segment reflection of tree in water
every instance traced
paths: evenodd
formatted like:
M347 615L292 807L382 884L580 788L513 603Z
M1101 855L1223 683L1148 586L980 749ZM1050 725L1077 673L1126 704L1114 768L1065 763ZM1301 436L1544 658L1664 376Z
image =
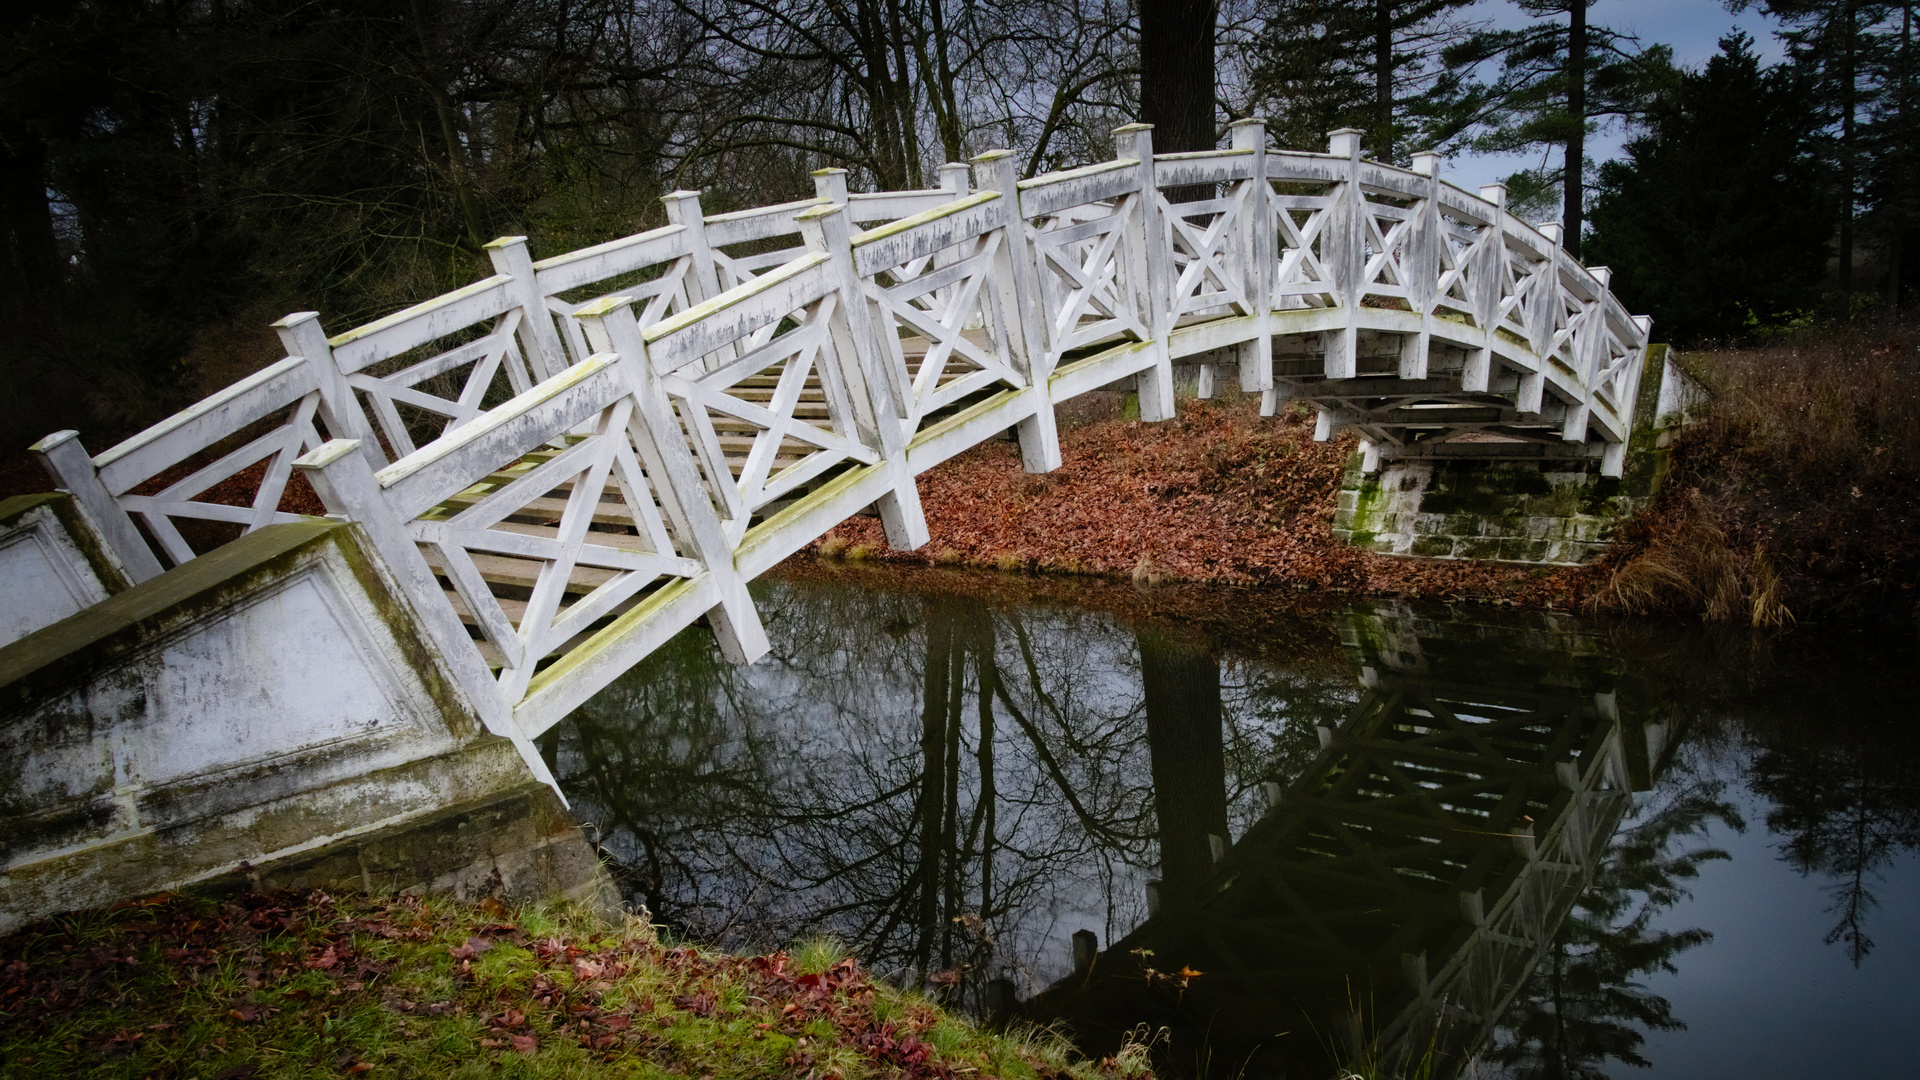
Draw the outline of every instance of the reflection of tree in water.
M1762 733L1764 748L1754 761L1750 780L1754 790L1774 802L1765 819L1770 832L1785 837L1781 845L1784 860L1802 873L1831 876L1832 912L1837 920L1825 938L1828 944L1843 944L1856 968L1874 947L1865 927L1867 915L1878 904L1870 888L1878 873L1899 853L1920 849L1920 755L1915 755L1912 738L1864 738L1865 732L1851 731L1839 742L1804 731Z
M580 710L549 751L568 791L635 875L635 898L688 934L732 946L771 944L822 931L855 943L869 963L955 987L948 993L978 1007L990 979L1008 975L1032 985L1065 965L1065 934L1088 925L1110 940L1138 920L1164 829L1151 788L1168 753L1212 755L1210 791L1177 785L1214 804L1198 833L1199 858L1207 859L1206 833L1225 832L1225 799L1241 799L1280 762L1306 759L1315 718L1284 723L1293 705L1341 699L1347 687L1264 666L1244 666L1222 695L1219 662L1200 652L1212 696L1210 749L1181 735L1156 739L1142 701L1140 655L1161 656L1109 617L1059 608L1011 608L969 601L865 590L773 585L762 596L775 652L749 669L728 668L696 634L678 639ZM1243 782L1221 775L1228 762Z
M1920 727L1911 722L1910 690L1898 673L1914 669L1914 639L1870 626L1783 638L1701 630L1679 636L1650 623L1634 627L1641 641L1615 640L1650 677L1687 699L1692 710L1722 719L1694 735L1694 741L1723 742L1739 763L1735 768L1753 792L1772 803L1764 817L1785 862L1803 874L1830 877L1832 925L1826 942L1844 946L1856 967L1871 953L1868 919L1877 904L1872 889L1878 874L1900 855L1920 849Z
M1724 850L1688 845L1717 821L1743 829L1737 810L1723 798L1724 782L1703 779L1664 785L1673 795L1616 838L1531 979L1516 997L1483 1060L1506 1067L1511 1076L1525 1080L1583 1080L1606 1077L1609 1060L1643 1068L1650 1064L1639 1052L1648 1031L1685 1029L1665 998L1649 992L1639 980L1650 973L1676 971L1675 956L1712 938L1702 929L1662 930L1654 925L1659 916L1689 895L1679 883L1697 878L1702 863L1729 858Z

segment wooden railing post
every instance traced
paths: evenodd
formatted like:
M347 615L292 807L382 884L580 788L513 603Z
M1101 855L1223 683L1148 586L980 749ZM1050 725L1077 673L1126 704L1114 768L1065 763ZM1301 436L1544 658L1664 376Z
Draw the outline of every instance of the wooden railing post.
M120 564L130 583L137 584L163 573L163 567L131 518L102 482L90 456L84 448L76 430L64 430L49 435L31 446L30 451L39 461L57 489L67 492L84 515L99 532L111 558Z
M1522 374L1516 404L1519 412L1537 414L1544 408L1544 391L1559 301L1562 225L1558 222L1545 222L1535 227L1547 241L1547 249L1532 273L1533 280L1526 305L1526 324L1529 328L1528 345L1539 364L1538 371Z
M737 571L733 553L668 396L655 371L629 297L613 295L582 308L576 313L595 352L611 352L619 356L619 369L636 402L626 433L654 482L663 512L674 532L706 568L719 593L720 602L707 612L709 624L723 655L736 664L752 663L768 651L769 641L743 577Z
M848 201L848 192L846 180L847 170L832 167L815 170L811 175L815 184L816 198L825 198L837 205L845 205Z
M1476 324L1482 332L1482 346L1469 352L1463 368L1462 391L1468 393L1489 392L1504 275L1507 191L1505 185L1497 183L1479 188L1480 197L1493 205L1490 219L1473 251L1469 277L1473 315Z
M314 373L321 394L318 411L331 437L355 440L371 468L378 469L387 463L373 428L333 353L316 312L293 312L272 325L288 355L302 357Z
M1243 284L1253 308L1254 337L1239 347L1239 378L1242 391L1262 393L1263 415L1272 415L1277 399L1270 393L1273 388L1271 304L1274 272L1278 265L1277 234L1273 221L1272 194L1266 171L1266 139L1264 118L1247 118L1230 124L1230 144L1233 149L1251 151L1252 160L1245 220L1240 232L1238 256L1242 265Z
M489 731L511 741L536 778L559 791L558 784L535 747L513 718L512 703L506 700L495 678L405 524L396 514L354 440L334 439L294 461L293 467L305 474L329 512L355 524L414 611L421 627Z
M1357 336L1358 310L1363 292L1365 227L1362 215L1367 213L1359 183L1360 147L1361 131L1345 127L1329 133L1329 154L1344 159L1339 167L1344 178L1337 187L1328 215L1325 263L1333 279L1336 297L1344 312L1344 326L1324 333L1325 353L1325 378L1344 380L1357 376Z
M1589 272L1597 281L1599 288L1582 312L1573 341L1579 401L1570 404L1564 421L1562 435L1563 441L1585 443L1592 412L1593 399L1598 389L1594 381L1600 373L1600 361L1605 338L1606 303L1610 272L1607 267L1591 268Z
M1135 123L1114 128L1117 153L1137 161L1139 195L1128 229L1138 272L1133 276L1138 284L1135 300L1141 323L1151 330L1151 365L1139 373L1136 384L1141 418L1150 422L1170 419L1176 414L1168 338L1173 326L1170 236L1162 220L1155 170L1151 125Z
M852 257L851 235L844 206L829 203L795 215L808 249L826 254L831 258L841 299L829 326L836 343L834 352L862 423L870 416L878 439L871 444L881 452L891 476L891 491L877 503L888 544L897 550L913 550L925 544L930 536L905 448L911 434L904 428L904 418L911 414L911 385L895 385L881 369L877 328Z
M1422 329L1409 341L1403 340L1399 374L1402 379L1423 380L1427 377L1440 266L1440 250L1445 241L1439 214L1440 176L1440 155L1429 150L1413 154L1412 171L1426 178L1425 192L1415 211L1418 217L1410 224L1409 240L1403 260L1411 305L1422 318Z
M668 221L687 230L691 263L685 281L690 307L720 294L723 290L720 284L715 257L707 236L704 215L700 200L700 192L691 190L676 190L662 197Z
M518 334L530 366L534 368L533 381L539 382L569 367L569 359L538 283L525 236L504 236L489 242L485 247L495 272L513 279L512 294L522 307L523 315Z
M1019 202L1017 157L1009 150L996 148L974 158L975 181L982 190L999 191L1008 216L1000 248L996 253L993 280L1019 369L1028 380L1035 412L1020 422L1017 428L1024 466L1028 472L1044 473L1058 468L1062 462L1051 390L1053 359L1050 355L1041 303L1040 269L1028 235L1026 219Z

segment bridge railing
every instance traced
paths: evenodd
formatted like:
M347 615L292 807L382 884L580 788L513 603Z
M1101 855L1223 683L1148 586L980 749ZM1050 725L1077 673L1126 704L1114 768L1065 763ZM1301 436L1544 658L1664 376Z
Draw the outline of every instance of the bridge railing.
M469 655L469 692L486 696L496 729L522 738L552 723L625 659L704 614L743 659L765 647L742 583L867 506L877 505L891 544L914 548L928 536L913 478L959 451L1015 428L1029 470L1059 465L1054 406L1102 385L1135 387L1144 419L1173 416L1173 364L1199 363L1206 392L1216 366L1231 365L1269 413L1290 397L1319 409L1318 436L1357 428L1369 468L1392 456L1590 454L1619 474L1648 330L1607 292L1607 276L1566 256L1553 229L1514 220L1497 185L1474 196L1441 181L1432 154L1405 170L1360 159L1357 132L1335 132L1327 154L1269 150L1260 121L1241 121L1224 151L1156 156L1147 126L1118 128L1118 160L1023 180L1006 150L942 168L939 189L850 195L840 170L817 173L814 199L708 216L692 191L667 195L668 226L535 263L522 237L489 244L493 277L329 339L312 312L279 323L286 358L95 458L68 432L39 444L49 469L88 509L138 580L202 551L174 523L194 519L246 531L281 519L295 458L301 457L327 509L384 530L381 549L415 567L418 603L435 608L445 649Z

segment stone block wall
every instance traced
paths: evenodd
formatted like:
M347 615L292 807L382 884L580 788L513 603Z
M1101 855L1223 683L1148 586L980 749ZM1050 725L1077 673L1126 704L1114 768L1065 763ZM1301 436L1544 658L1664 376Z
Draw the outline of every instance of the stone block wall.
M1600 462L1514 462L1428 461L1389 463L1375 476L1362 475L1356 454L1340 493L1334 526L1337 538L1384 553L1443 559L1467 559L1572 566L1589 561L1603 551L1618 525L1642 500L1627 494L1624 480L1600 477Z

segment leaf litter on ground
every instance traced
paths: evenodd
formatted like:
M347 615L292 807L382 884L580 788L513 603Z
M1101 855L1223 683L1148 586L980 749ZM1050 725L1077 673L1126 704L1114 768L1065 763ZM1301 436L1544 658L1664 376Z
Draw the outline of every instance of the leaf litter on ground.
M311 891L209 897L168 894L45 921L0 938L0 1078L49 1076L245 1078L346 1076L519 1077L760 1077L938 1080L987 1075L1040 1080L1146 1080L1145 1055L1080 1062L1049 1032L1006 1036L981 1031L916 995L877 982L851 958L806 964L783 952L741 957L663 942L643 918L611 925L580 909L532 905L516 910L443 898L339 896Z

